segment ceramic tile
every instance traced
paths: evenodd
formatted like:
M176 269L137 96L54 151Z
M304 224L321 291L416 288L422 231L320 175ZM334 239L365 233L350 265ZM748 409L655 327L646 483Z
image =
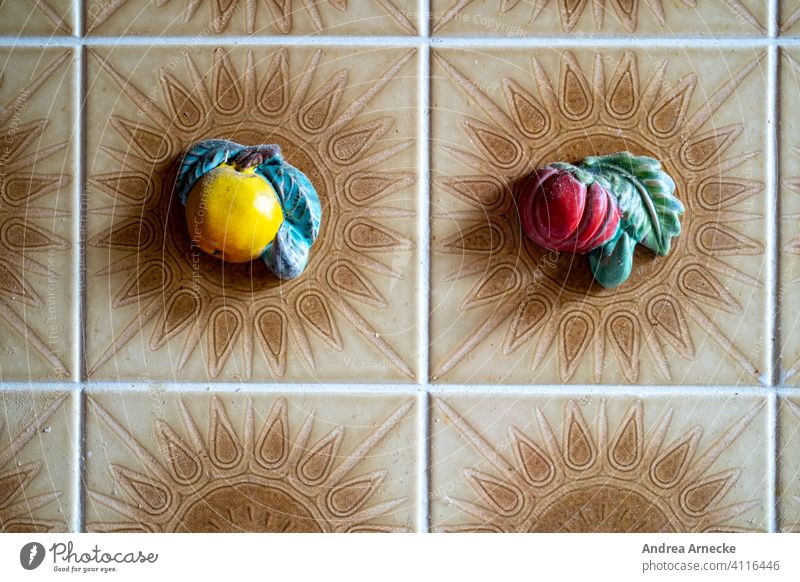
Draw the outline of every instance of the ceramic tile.
M204 531L297 532L406 531L415 529L415 424L412 398L406 395L298 394L294 395L181 393L151 390L139 392L94 392L87 397L86 523L89 531Z
M781 333L781 353L783 381L796 385L800 377L797 372L800 367L800 310L800 301L797 296L800 285L800 141L796 137L796 132L800 125L795 120L795 116L783 114L781 118L780 129L780 169L781 177L779 189L780 234L781 246L779 301L781 313L780 329ZM800 104L798 89L800 85L800 51L782 51L781 56L781 112L790 112Z
M800 532L800 398L782 398L779 411L779 427L780 435L778 461L779 480L777 497L778 501L779 526L782 531Z
M764 55L756 50L649 49L645 51L593 50L435 50L432 71L432 291L431 348L432 378L452 383L758 384L765 375L765 159ZM593 284L587 258L541 250L521 235L514 200L515 184L542 164L626 151L659 159L677 184L676 194L685 207L681 233L664 259L638 248L631 278L613 290Z
M17 36L40 35L68 35L72 33L74 25L73 20L74 3L79 0L1 0L0 5L0 35Z
M768 446L763 399L740 396L694 396L681 399L580 396L574 398L508 395L447 396L435 399L432 420L432 523L436 531L564 532L749 531L766 529L767 521L766 477Z
M417 3L413 0L333 0L327 2L297 2L273 0L258 2L247 0L194 0L186 2L153 2L149 0L130 0L123 2L112 0L86 0L85 11L86 26L89 33L106 36L145 35L150 36L171 35L207 37L219 34L298 35L405 35L418 34L418 16Z
M75 431L75 399L67 392L51 392L24 390L14 391L2 390L0 396L0 532L55 532L70 531L74 522L77 493L74 486L78 470L78 436Z
M500 36L514 37L574 34L620 36L634 33L638 35L678 36L689 34L704 36L733 35L765 35L768 10L767 2L760 0L733 0L718 2L707 0L694 1L642 2L635 0L613 0L606 2L551 0L465 0L433 0L433 29L437 34L448 35Z
M796 35L800 30L800 6L800 1L796 0L782 0L780 3L780 29L782 34L787 35Z
M3 72L0 82L0 128L2 144L0 148L0 314L0 380L58 379L69 377L75 336L73 325L73 219L70 211L74 199L70 183L73 170L70 140L74 128L72 54L64 49L14 48L0 50Z
M91 50L87 123L89 190L87 365L91 378L140 378L166 380L261 379L375 382L412 380L416 374L416 229L416 57L414 49L315 49L303 47L224 50L198 47L182 55L169 48ZM315 185L323 205L322 227L306 271L297 279L281 282L270 275L261 261L230 265L191 249L182 206L171 202L176 165L190 144L209 137L224 137L242 143L278 142L287 160L304 171Z

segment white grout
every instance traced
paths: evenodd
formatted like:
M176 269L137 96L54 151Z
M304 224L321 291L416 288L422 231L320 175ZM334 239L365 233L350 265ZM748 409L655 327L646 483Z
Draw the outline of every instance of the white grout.
M73 18L74 22L73 37L79 40L83 37L83 26L84 28L83 10L85 2L73 2Z
M767 25L769 37L774 39L780 35L780 26L779 21L781 16L780 13L779 0L768 0L768 25Z
M780 294L779 289L780 278L779 227L780 222L778 141L780 128L779 69L780 65L779 46L773 45L768 48L767 95L767 153L766 183L767 195L766 223L767 235L765 253L767 262L766 288L772 291L766 294L767 329L766 336L767 355L770 368L767 421L767 465L766 470L767 510L767 531L777 532L777 490L779 483L777 455L779 435L776 386L781 382ZM777 18L777 1L770 1L769 35L773 40L778 34Z
M163 46L236 46L240 45L257 46L386 46L403 47L420 46L443 47L496 47L500 48L557 47L585 47L596 48L600 46L614 48L685 47L736 48L776 46L800 46L800 36L788 37L775 37L731 36L711 38L696 36L606 37L601 36L581 37L552 37L542 36L520 37L482 37L460 36L433 37L415 36L225 36L146 36L136 35L121 37L28 36L22 37L0 35L0 46L68 47L83 46L150 46L156 44Z
M147 392L151 391L168 393L193 392L223 393L231 394L235 393L296 394L313 392L335 394L367 393L372 394L401 394L416 395L420 390L420 386L412 384L369 384L347 383L336 384L296 383L261 383L257 382L237 383L233 382L225 383L180 382L107 381L103 382L84 382L82 386L83 392L104 392L108 393L121 392ZM21 386L15 386L18 390Z
M755 396L773 392L770 388L749 385L741 386L710 386L689 385L685 386L633 385L587 385L583 384L567 385L441 385L428 385L428 391L433 395L442 396L483 394L514 395L567 396L581 395L619 397L631 397L638 396L651 397L672 396L676 397L691 396Z
M74 412L75 414L74 423L76 439L76 446L75 448L77 457L73 485L75 489L74 509L75 513L73 520L75 532L81 532L85 531L84 499L84 491L82 485L86 480L84 479L85 441L85 436L84 425L85 421L83 391L79 389L75 392L74 399Z
M431 131L430 120L431 98L430 71L430 19L426 17L430 11L430 0L419 0L419 22L422 44L419 49L419 80L418 87L419 109L419 189L418 222L420 262L418 292L418 342L419 349L418 370L423 375L417 409L417 532L424 533L430 531L429 490L431 465L430 452L430 401L428 387L430 349L429 317L431 284L430 271L430 204L431 186L430 165Z

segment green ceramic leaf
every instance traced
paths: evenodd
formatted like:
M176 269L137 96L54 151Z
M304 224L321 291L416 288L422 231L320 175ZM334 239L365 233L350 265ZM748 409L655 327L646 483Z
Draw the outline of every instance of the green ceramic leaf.
M636 242L621 227L612 239L591 251L588 256L592 272L595 279L602 287L611 288L621 285L628 278L631 272L633 263L633 255Z
M649 157L632 155L626 151L610 155L584 158L580 166L584 169L607 180L612 194L616 196L622 216L621 227L629 237L663 257L669 253L671 240L681 232L680 217L685 211L681 202L674 196L675 184L671 177L663 171L659 161Z

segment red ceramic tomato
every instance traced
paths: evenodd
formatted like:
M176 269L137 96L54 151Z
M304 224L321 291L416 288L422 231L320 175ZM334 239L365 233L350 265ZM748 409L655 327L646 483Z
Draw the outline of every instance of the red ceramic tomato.
M559 163L558 167L545 166L536 171L522 188L518 196L518 204L522 227L527 236L538 245L551 250L581 254L587 253L611 239L617 231L621 216L616 200L607 189L587 174L575 168L573 172L568 165Z

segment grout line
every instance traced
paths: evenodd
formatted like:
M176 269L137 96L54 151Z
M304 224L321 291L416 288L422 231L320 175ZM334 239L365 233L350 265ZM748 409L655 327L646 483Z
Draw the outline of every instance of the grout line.
M766 286L769 291L766 295L766 306L767 322L765 347L769 373L766 382L769 386L775 386L780 383L780 340L779 289L778 285L779 275L779 245L777 240L779 220L777 143L778 137L778 115L779 111L778 92L778 71L779 63L777 47L771 45L768 49L767 70L767 101L766 186L766 222L765 226L767 230L765 254L766 260Z
M418 24L420 32L420 36L425 39L429 39L431 35L431 23L432 19L431 0L419 0L419 22Z
M729 36L712 38L687 36L651 37L598 37L539 36L517 37L420 36L207 36L128 36L124 37L34 36L23 37L9 36L0 36L0 46L68 47L83 46L258 46L381 46L404 47L428 45L438 47L490 47L511 48L542 47L585 47L596 48L600 46L612 48L685 47L689 44L693 47L733 48L800 45L800 36L790 37L775 36L763 37L744 36L740 37Z
M427 386L429 378L429 347L430 273L430 195L431 189L430 160L430 48L427 44L419 48L418 116L418 135L419 139L418 156L418 191L419 283L417 287L419 328L418 332L419 350L418 366L422 384Z
M111 393L128 392L132 393L151 392L176 393L200 393L233 394L237 393L250 394L262 393L267 394L283 394L289 396L300 394L317 393L346 394L404 394L413 395L419 392L421 386L410 384L327 384L305 383L227 383L217 384L213 382L206 383L188 382L180 383L171 381L159 382L148 382L137 380L128 382L84 382L81 386L83 392L96 392ZM25 385L14 385L9 390L26 390Z
M768 452L766 472L767 506L766 511L768 532L778 532L778 497L777 492L779 485L779 469L778 465L779 435L778 398L774 391L768 396L767 407L767 426L768 430L767 447Z
M462 385L440 384L386 384L330 383L234 383L153 381L147 382L139 380L123 381L94 381L79 383L64 382L58 383L27 383L22 381L0 383L0 390L9 392L20 391L49 391L55 389L100 392L134 392L156 391L169 393L178 392L205 392L228 393L282 393L288 395L314 393L413 394L423 391L432 395L502 395L554 396L565 395L605 395L611 397L656 396L764 396L771 393L784 394L794 397L800 396L800 387L768 387L753 385L740 386L658 385L584 385L580 384L558 385L488 385L472 384Z
M77 1L73 1L73 26L72 37L79 40L83 38L84 23L83 20L83 9L85 2Z
M767 348L770 365L770 387L767 409L767 481L766 485L767 501L767 532L778 532L777 502L779 481L778 455L779 429L777 388L782 382L780 306L780 232L779 167L778 151L780 108L779 45L773 44L768 49L767 93L768 107L767 130L767 204L767 247L765 251L768 260L767 279L767 312L768 316L767 339ZM768 11L768 34L774 42L779 33L778 21L780 17L777 0L769 0Z
M767 23L768 35L773 39L778 37L780 33L780 24L779 26L780 17L779 0L768 0L768 25Z
M418 292L419 328L419 369L422 376L422 384L417 413L418 425L417 452L417 532L426 533L430 531L429 491L430 473L429 369L430 365L430 290L431 286L430 267L430 216L431 198L430 153L431 105L429 18L423 16L428 15L430 9L429 0L420 0L420 12L422 21L421 32L425 42L420 48L419 89L418 110L420 117L419 168L420 177L419 200L419 243L421 258L420 264Z
M73 520L75 527L75 532L85 532L85 505L84 501L85 493L83 485L85 481L85 416L83 391L80 387L75 393L76 403L76 424L77 444L75 452L77 456L76 471L75 478L76 494L75 504L76 514Z
M86 311L85 276L85 229L86 219L84 201L85 153L84 131L85 75L86 56L83 47L76 47L74 58L76 67L74 96L75 112L76 116L72 134L75 156L75 163L73 174L73 190L74 194L73 209L75 216L73 220L73 239L75 243L73 254L73 271L76 275L73 290L74 296L73 303L75 307L73 317L77 333L73 340L75 347L73 355L73 380L79 382L85 378L84 362L85 344L85 315Z
M571 385L442 385L430 385L428 391L434 395L518 395L541 396L587 395L606 396L611 398L640 396L651 397L666 396L671 397L694 396L757 396L772 393L772 389L761 386L724 386L672 385L668 386L658 385L583 385L579 384Z

